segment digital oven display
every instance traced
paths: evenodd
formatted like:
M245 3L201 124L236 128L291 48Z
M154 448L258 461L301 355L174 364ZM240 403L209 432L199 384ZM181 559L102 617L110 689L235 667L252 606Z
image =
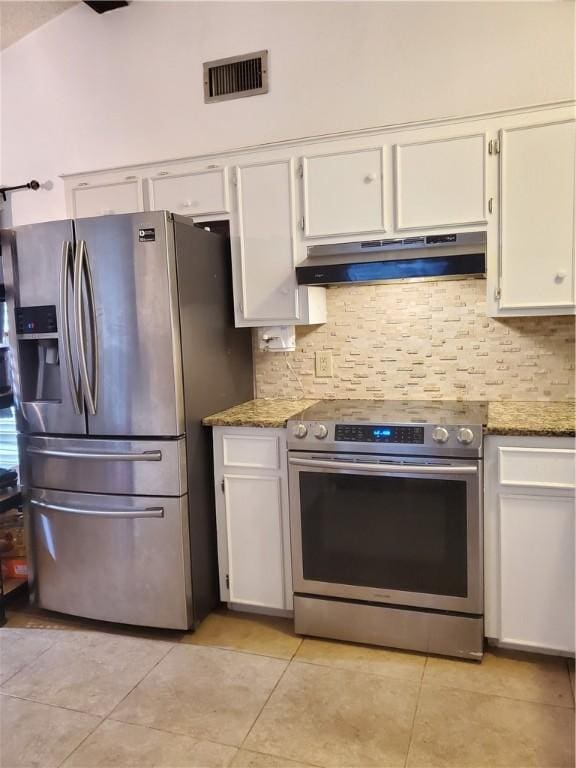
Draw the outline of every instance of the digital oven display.
M424 428L420 426L356 425L337 424L335 428L335 440L343 442L386 443L424 444Z

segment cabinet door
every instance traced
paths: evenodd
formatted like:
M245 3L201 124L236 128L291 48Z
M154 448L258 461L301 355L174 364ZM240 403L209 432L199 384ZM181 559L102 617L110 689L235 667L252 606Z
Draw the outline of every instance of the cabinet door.
M208 215L229 212L227 168L218 168L181 174L170 174L166 171L161 171L156 177L149 180L150 205L152 210L167 210L184 215Z
M500 308L505 309L551 307L568 307L574 303L574 242L576 143L576 121L567 121L547 125L531 126L501 131L500 180L500 249L501 291Z
M74 218L80 218L114 214L131 213L143 210L143 202L141 181L137 177L112 183L94 184L87 182L82 182L72 190L73 214Z
M561 651L574 652L574 609L575 603L574 580L574 496L530 495L512 495L502 494L500 500L500 565L501 580L500 611L500 640L507 643Z
M281 482L279 477L266 476L230 475L224 474L224 483L227 535L229 592L229 602L279 609L284 609L284 566L282 526Z
M447 139L399 145L395 147L395 188L396 226L397 230L433 227L448 227L482 223L486 222L485 203L485 134L478 134Z
M242 313L244 321L268 321L272 325L298 319L297 290L295 273L296 253L294 225L294 168L292 159L237 167L237 179Z
M383 148L377 148L333 154L304 157L302 161L304 216L305 235L310 237L353 234L385 230L383 187Z

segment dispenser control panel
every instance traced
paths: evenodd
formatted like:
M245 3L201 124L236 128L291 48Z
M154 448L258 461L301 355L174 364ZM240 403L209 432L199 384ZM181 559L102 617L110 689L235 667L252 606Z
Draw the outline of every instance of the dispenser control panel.
M43 305L45 306L25 307L17 307L15 310L15 317L16 333L19 335L32 334L53 334L57 332L57 318L55 305Z

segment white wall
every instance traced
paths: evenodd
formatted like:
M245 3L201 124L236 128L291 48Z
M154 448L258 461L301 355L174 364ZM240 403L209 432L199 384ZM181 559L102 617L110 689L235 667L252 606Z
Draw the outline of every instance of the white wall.
M573 98L574 6L572 2L489 3L447 2L346 3L137 2L124 9L100 16L80 4L6 50L2 55L2 183L19 183L33 177L55 184L52 190L13 195L14 224L65 216L63 190L57 174L194 154L281 139L422 119L489 111ZM201 61L266 48L270 49L270 94L247 99L208 105L203 104Z

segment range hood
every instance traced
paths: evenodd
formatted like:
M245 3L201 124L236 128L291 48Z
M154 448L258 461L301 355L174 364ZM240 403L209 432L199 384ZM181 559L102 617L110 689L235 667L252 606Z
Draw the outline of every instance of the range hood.
M443 234L393 239L377 240L314 246L308 248L308 256L296 269L298 285L317 285L359 283L378 283L402 280L424 280L455 279L467 277L484 277L486 273L486 232L469 232L460 234Z

